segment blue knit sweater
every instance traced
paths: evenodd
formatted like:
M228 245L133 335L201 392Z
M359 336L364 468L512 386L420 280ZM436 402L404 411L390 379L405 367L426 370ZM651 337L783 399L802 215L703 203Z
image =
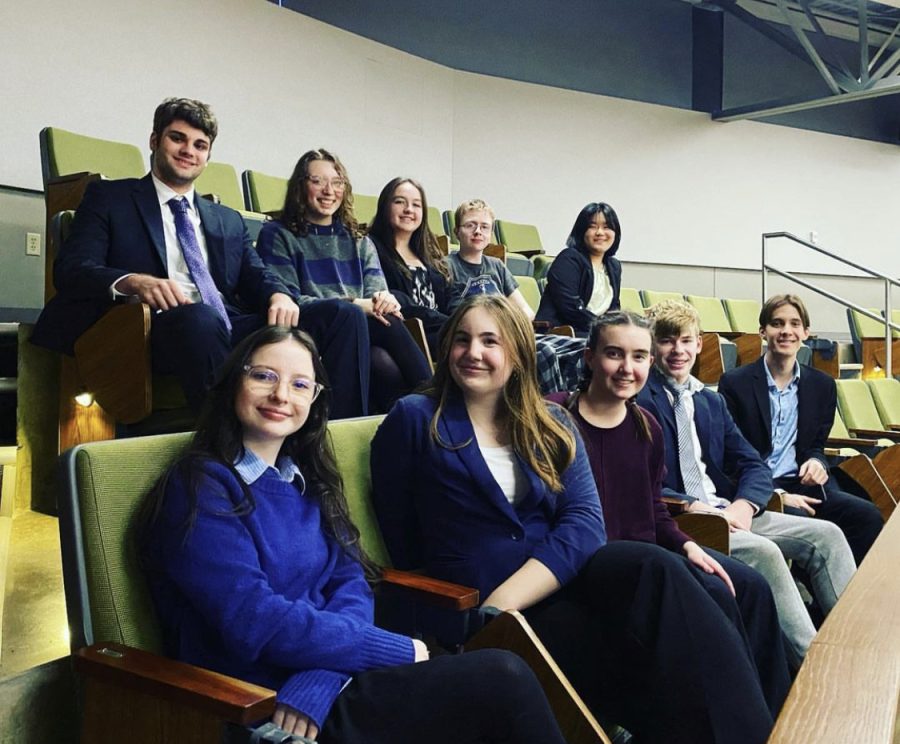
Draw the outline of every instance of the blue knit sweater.
M264 224L257 242L257 250L263 261L286 287L300 307L318 299L339 298L369 298L377 291L387 290L387 286L375 246L369 238L354 239L343 225L336 221L331 226L321 227L310 224L306 236L295 236L282 222L274 221Z
M188 511L187 481L175 471L167 484L162 514L149 535L148 565L157 568L147 574L168 652L178 659L278 690L277 699L305 713L321 727L336 697L354 672L414 662L412 639L373 626L373 599L359 563L323 533L318 503L297 486L303 481L287 482L271 467L249 485L257 506L249 515L233 516L232 507L243 500L241 485L233 471L218 463L207 462L202 465L198 514L193 528L185 538L183 527Z

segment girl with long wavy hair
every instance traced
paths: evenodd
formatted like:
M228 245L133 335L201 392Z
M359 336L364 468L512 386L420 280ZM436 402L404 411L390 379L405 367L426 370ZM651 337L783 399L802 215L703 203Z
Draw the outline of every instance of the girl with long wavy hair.
M176 658L278 690L274 722L288 732L323 742L344 744L495 743L523 744L535 740L562 744L563 740L537 681L518 656L495 650L429 659L423 642L379 628L373 622L373 598L365 573L372 568L359 543L359 534L350 518L326 427L331 394L315 347L306 333L270 326L245 339L235 350L209 400L188 451L155 488L141 513L141 553L167 648Z
M582 439L565 410L541 399L536 379L534 334L526 317L503 296L481 294L465 299L447 323L433 381L422 393L400 398L377 431L371 454L374 504L388 550L396 567L424 569L429 575L478 588L484 606L521 611L590 708L602 719L623 725L641 742L759 744L767 739L772 720L746 638L702 588L679 557L653 544L623 541L607 545L602 509Z
M346 169L337 157L324 149L307 151L298 161L289 182L283 210L280 219L264 224L258 239L257 249L262 259L288 289L303 314L304 307L329 298L345 300L367 321L368 339L361 340L366 376L371 371L370 393L376 410L386 411L397 397L417 386L430 376L428 364L404 325L399 302L388 289L377 253L371 241L363 235L353 213L353 191Z

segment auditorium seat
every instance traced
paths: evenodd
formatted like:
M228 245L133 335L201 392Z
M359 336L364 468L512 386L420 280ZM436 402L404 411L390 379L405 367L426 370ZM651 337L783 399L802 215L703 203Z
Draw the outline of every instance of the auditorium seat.
M455 211L451 210L445 210L442 215L444 230L445 233L448 237L451 243L458 244L458 239L456 235L455 215Z
M268 215L274 217L280 216L284 203L287 191L288 179L265 174L259 171L245 170L242 175L242 182L244 203L247 210Z
M232 165L214 160L210 160L198 178L194 182L196 193L240 212L244 211L244 202L236 170Z
M368 195L358 194L353 194L353 213L360 225L369 225L376 215L377 209L377 197Z
M541 293L538 284L533 277L525 276L517 276L516 279L519 284L519 290L535 313L540 305Z
M883 378L879 379L870 379L866 381L880 419L885 429L900 431L900 381L893 378Z
M658 303L663 301L670 300L681 302L685 301L683 293L671 291L640 290L640 294L642 302L645 308L649 308Z
M436 207L429 206L427 213L427 223L432 232L436 236L441 236L446 234L446 231L441 213Z
M539 254L531 257L531 260L534 266L533 272L533 276L539 281L546 279L547 274L555 257L545 254Z
M621 309L629 311L639 315L645 315L646 310L642 301L640 293L637 289L622 287L620 290L620 303Z
M85 444L66 453L61 469L64 488L60 496L60 531L67 610L74 668L81 682L83 706L81 741L104 744L121 741L123 730L132 744L162 744L175 741L235 741L227 731L252 725L272 715L276 692L165 658L160 630L134 546L133 523L138 503L189 443L189 433ZM466 643L465 648L499 647L515 651L531 666L542 685L567 741L583 744L600 744L609 741L519 613L502 613ZM351 517L360 531L363 548L378 565L390 565L370 500L369 444L381 417L333 421L328 428L336 452ZM386 568L378 588L379 614L414 622L424 602L468 618L479 602L476 590ZM396 596L404 601L385 613L379 609Z
M857 360L862 366L861 375L864 380L872 377L881 377L885 375L886 360L885 347L885 324L881 321L873 319L849 308L847 314L851 336L857 356ZM892 342L892 375L900 375L900 338L895 337ZM868 308L871 313L882 314L878 308Z
M530 260L522 255L507 252L505 261L510 272L517 277L533 277L534 266Z
M900 441L900 431L892 431L883 425L869 387L864 380L841 379L836 381L838 408L851 436L857 436L876 439L885 439L895 442Z
M686 295L686 300L699 312L701 319L701 329L705 332L714 332L728 341L722 348L726 371L735 367L751 363L759 358L762 353L762 341L758 329L750 333L746 333L734 330L725 310L722 302L719 298L694 295Z
M506 246L508 251L529 256L545 253L536 225L512 222L498 219L495 223L495 231L497 239Z

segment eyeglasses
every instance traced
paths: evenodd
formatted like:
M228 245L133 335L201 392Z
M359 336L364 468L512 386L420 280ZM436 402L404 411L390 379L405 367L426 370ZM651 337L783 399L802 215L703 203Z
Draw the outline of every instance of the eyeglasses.
M317 176L309 176L305 178L315 189L324 189L329 183L333 191L340 192L345 190L347 183L345 179L338 177L330 179L324 178Z
M266 367L245 365L243 369L246 376L247 388L252 391L270 394L280 387L281 378L275 371ZM325 388L323 384L301 377L296 377L289 380L288 390L291 397L295 399L313 402Z
M491 223L479 223L470 221L462 224L461 227L464 231L474 233L479 230L486 234L490 234L493 227Z

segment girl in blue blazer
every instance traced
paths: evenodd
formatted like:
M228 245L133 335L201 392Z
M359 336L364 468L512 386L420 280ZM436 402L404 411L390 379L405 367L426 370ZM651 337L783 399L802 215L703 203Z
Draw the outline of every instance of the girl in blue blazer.
M423 393L400 398L377 432L372 447L373 498L390 556L398 568L423 568L431 575L478 588L485 606L521 611L587 703L604 720L622 724L642 743L765 742L773 723L739 618L729 618L692 577L684 561L657 545L623 541L607 545L600 502L582 441L564 410L542 400L536 382L534 334L525 318L504 297L479 294L466 300L448 320L433 381Z

